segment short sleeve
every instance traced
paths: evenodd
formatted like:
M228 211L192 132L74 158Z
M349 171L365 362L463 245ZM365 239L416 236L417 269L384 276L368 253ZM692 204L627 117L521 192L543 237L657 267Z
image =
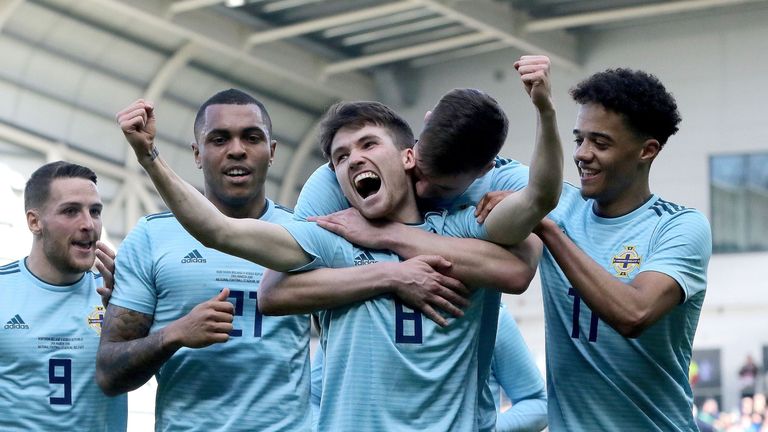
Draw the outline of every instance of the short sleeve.
M686 301L694 295L706 289L706 274L712 248L711 228L708 221L700 212L693 210L687 210L676 214L662 225L653 237L649 257L641 271L655 271L666 274L675 279L684 292Z
M442 215L445 219L442 230L439 234L453 237L466 238L474 238L484 240L488 240L488 234L484 224L478 223L475 214L475 207L472 206L465 209L451 212L446 215L443 211ZM438 222L428 221L433 225L439 226ZM428 214L428 218L439 217L432 214Z
M301 190L294 211L294 218L298 220L305 220L310 216L326 215L351 207L343 194L334 173L327 164L324 164L316 169L313 173L307 180Z
M494 161L495 167L491 170L492 178L491 177L490 191L518 191L527 186L529 178L529 167L515 160L497 157Z
M306 271L318 268L328 268L333 266L340 248L340 243L344 240L340 237L326 230L321 228L315 222L291 221L282 225L296 241L305 252L312 257L312 261L298 268L290 270L291 272Z
M117 253L115 264L115 284L110 303L148 315L154 315L157 298L154 275L154 267L152 249L152 244L149 233L148 221L143 217L139 222L124 239Z

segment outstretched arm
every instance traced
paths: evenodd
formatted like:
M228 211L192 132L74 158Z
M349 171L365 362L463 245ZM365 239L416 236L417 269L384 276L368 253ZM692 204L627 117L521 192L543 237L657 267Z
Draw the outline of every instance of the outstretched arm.
M227 342L232 326L234 306L226 300L230 290L225 289L212 299L198 305L183 317L154 333L148 333L153 321L152 316L114 305L108 305L97 354L96 379L105 394L112 396L133 390L146 383L173 354L181 347L201 348L216 343Z
M275 315L305 313L338 307L366 300L382 294L391 293L396 295L408 306L420 310L439 325L445 326L449 323L437 310L441 310L458 317L464 315L460 308L467 307L470 292L461 282L444 274L450 269L451 263L439 256L419 256L400 263L375 263L364 266L335 269L319 269L304 273L288 274L267 271L262 279L259 291L259 308L262 313Z
M405 258L410 258L420 255L433 255L442 256L452 264L447 274L461 281L468 286L493 288L506 293L519 294L526 290L535 273L542 248L540 240L534 236L530 236L520 244L507 250L499 246L482 240L442 236L416 228L393 222L366 220L356 209L348 209L331 215L313 218L321 227L344 237L352 243L374 249L388 249Z
M166 204L188 232L206 246L250 260L265 267L281 270L288 270L300 267L310 262L310 258L285 229L278 225L250 218L239 219L226 217L209 201L192 186L179 177L160 156L154 144L156 125L153 105L142 100L138 100L117 114L117 120L127 140L133 148L139 162L149 175Z
M563 152L557 128L555 110L551 95L551 87L549 75L550 61L546 56L524 56L514 64L536 109L538 117L537 136L529 172L529 184L520 191L509 195L492 210L485 220L485 224L490 240L500 244L510 245L518 243L527 237L540 220L546 216L557 204L562 187L563 167Z

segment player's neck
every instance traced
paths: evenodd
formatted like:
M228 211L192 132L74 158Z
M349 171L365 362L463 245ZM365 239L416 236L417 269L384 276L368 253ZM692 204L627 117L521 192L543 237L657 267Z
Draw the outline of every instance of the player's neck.
M226 216L234 218L251 218L258 219L265 213L267 204L265 193L263 190L258 193L241 202L226 203L222 201L209 196L208 198L214 206Z
M26 267L35 277L51 285L70 285L80 280L83 276L84 272L68 272L58 269L48 258L43 252L40 245L40 247L34 244L32 250L26 260Z
M598 216L608 218L613 218L622 216L628 214L644 205L652 195L647 183L633 190L627 190L615 199L609 200L595 200L594 211Z
M387 219L396 222L407 224L418 224L423 222L423 217L418 207L414 193L409 193L404 196L400 203L396 205L387 217Z

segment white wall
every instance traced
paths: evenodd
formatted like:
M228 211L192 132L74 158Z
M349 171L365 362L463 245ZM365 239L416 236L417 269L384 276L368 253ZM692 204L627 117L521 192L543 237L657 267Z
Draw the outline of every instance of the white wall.
M566 150L566 180L575 181L577 177L569 153L575 109L566 90L583 77L609 67L628 67L645 70L658 76L676 97L683 119L680 132L672 137L652 169L652 190L667 199L709 213L708 159L711 154L768 151L768 129L764 126L766 115L764 105L768 99L768 8L764 5L728 13L721 11L697 14L688 18L673 16L639 22L629 26L590 31L582 40L583 70L576 73L553 68L553 82L561 134ZM708 291L694 348L722 348L724 408L735 407L738 391L737 372L748 352L761 359L761 345L768 344L768 278L762 272L768 265L768 253L714 255L710 263ZM511 120L510 136L501 154L528 162L534 137L535 122L532 108L511 65L520 52L500 51L485 56L430 67L414 77L420 92L415 106L398 108L413 125L420 125L424 111L433 105L443 93L455 87L478 87L499 99ZM522 298L506 299L538 361L543 365L543 317L539 284L537 280Z

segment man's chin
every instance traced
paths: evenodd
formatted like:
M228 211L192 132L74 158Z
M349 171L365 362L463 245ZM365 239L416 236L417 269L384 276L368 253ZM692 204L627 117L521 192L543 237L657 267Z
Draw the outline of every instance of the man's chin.
M386 210L380 206L372 205L361 205L358 209L362 216L369 220L385 218L386 214Z
M72 272L81 273L85 272L93 268L95 261L95 254L93 256L87 259L82 259L74 260L70 261L69 265Z

